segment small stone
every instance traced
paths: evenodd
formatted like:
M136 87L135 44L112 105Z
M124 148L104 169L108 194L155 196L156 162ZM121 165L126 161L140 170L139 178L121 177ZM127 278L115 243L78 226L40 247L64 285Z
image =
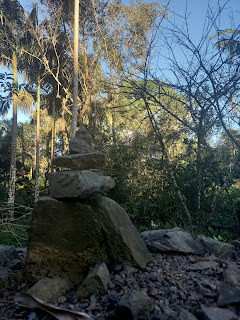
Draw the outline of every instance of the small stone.
M105 263L99 263L90 271L85 279L78 289L75 294L75 298L79 297L84 298L86 298L93 294L94 292L98 291L100 295L102 295L106 293L108 289L108 285L110 280L110 275L107 267Z
M184 309L182 309L179 315L178 320L197 320L197 318L191 313Z
M61 304L65 302L66 302L67 298L66 300L66 297L62 296L60 296L57 300L59 304Z
M37 320L38 318L36 312L31 312L28 317L28 320Z
M223 282L220 282L217 286L217 290L219 295L218 302L217 301L218 306L225 306L229 304L236 303L240 302L240 287L232 286Z
M114 289L115 288L115 284L111 281L109 283L109 289Z
M27 293L36 297L44 301L50 301L54 299L56 299L64 295L68 290L72 288L72 282L68 280L59 277L55 277L51 278L44 277L28 290Z
M14 247L5 245L0 245L0 266L4 266L8 263L10 259L15 258L19 257L18 256L16 249Z
M158 289L154 287L151 287L149 291L149 295L156 296L158 293Z
M128 276L134 273L138 272L138 269L135 268L131 266L125 266L124 269L124 271Z
M237 259L236 255L236 251L229 250L224 252L220 255L220 259L228 259L235 260Z
M179 295L181 299L186 301L187 299L186 295L181 291L180 290Z
M129 310L134 320L139 319L137 318L146 319L149 314L152 309L153 311L153 305L151 300L146 293L143 292L139 290L133 289L122 297L117 305L117 308L125 308Z
M217 265L218 267L219 265L217 262L213 261L202 261L204 262L199 262L194 264L187 267L188 269L189 270L194 271L201 270L199 271L209 269L211 268L216 269Z
M240 268L235 264L228 264L224 270L223 269L224 282L231 285L235 286L239 286L240 288Z

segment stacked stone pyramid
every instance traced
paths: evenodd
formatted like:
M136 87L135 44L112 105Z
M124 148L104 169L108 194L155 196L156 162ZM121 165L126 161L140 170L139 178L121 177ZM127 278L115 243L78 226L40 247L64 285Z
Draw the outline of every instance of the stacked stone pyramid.
M90 267L100 262L113 261L119 261L126 265L145 267L151 260L151 256L144 242L123 208L110 198L100 196L101 192L114 187L115 183L111 177L103 175L100 169L104 166L106 159L104 154L92 152L91 135L83 128L78 130L75 137L70 143L70 155L56 158L52 164L65 170L49 173L49 187L50 197L41 197L35 207L31 224L27 258L24 273L25 278L33 283L44 277L50 277L59 276L79 284L89 270Z

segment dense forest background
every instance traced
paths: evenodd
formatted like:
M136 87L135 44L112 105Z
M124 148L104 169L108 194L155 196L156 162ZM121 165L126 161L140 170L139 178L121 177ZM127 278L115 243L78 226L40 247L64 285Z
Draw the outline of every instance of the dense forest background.
M239 237L240 229L240 133L239 129L240 41L240 28L234 24L233 19L229 19L229 29L221 29L220 19L226 12L226 3L208 10L201 38L195 43L191 37L188 25L187 14L181 18L181 24L174 24L171 18L174 14L168 7L157 2L145 3L140 0L124 4L117 0L82 0L79 7L77 125L86 127L92 135L95 151L106 152L107 162L104 173L113 177L117 185L108 195L124 207L139 231L177 226L224 241ZM0 0L0 61L9 71L0 73L0 111L3 116L0 122L0 242L23 244L26 239L33 206L39 196L48 195L48 172L55 170L50 164L53 157L67 154L71 130L73 102L73 67L74 3L70 0L57 1L51 0L42 0L34 4L31 10L25 10L17 0ZM26 113L31 120L24 122L17 122L18 111ZM3 117L9 112L13 112L12 121Z

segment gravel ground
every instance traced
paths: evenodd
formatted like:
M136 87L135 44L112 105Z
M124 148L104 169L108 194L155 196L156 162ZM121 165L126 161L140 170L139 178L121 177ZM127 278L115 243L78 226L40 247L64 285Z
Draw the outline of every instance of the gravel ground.
M107 320L120 319L124 320L133 319L128 308L119 307L119 302L124 296L128 298L133 289L147 294L135 298L132 302L132 308L136 310L141 306L144 308L145 298L147 298L152 307L146 311L146 314L142 314L142 319L151 320L155 319L168 320L172 320L176 319L183 320L208 319L212 320L229 320L240 319L240 307L239 302L226 305L223 307L235 313L232 318L227 315L224 317L208 318L203 310L202 306L207 307L217 307L219 295L224 293L218 289L224 282L223 270L229 263L238 266L240 261L233 262L229 260L219 259L213 256L208 257L188 256L169 254L153 254L153 261L148 267L139 269L128 266L123 267L119 262L108 266L111 272L111 280L107 294L102 296L95 294L88 299L73 299L74 291L70 292L65 296L60 297L56 300L50 301L54 305L74 311L79 311L87 313L94 319L105 319ZM20 274L24 264L25 251L23 250L18 252L21 258L9 261L5 266L0 268L0 320L20 319L33 320L39 320L56 319L51 316L41 311L19 307L14 302L14 297L16 293L25 289L25 283L18 283L18 274Z

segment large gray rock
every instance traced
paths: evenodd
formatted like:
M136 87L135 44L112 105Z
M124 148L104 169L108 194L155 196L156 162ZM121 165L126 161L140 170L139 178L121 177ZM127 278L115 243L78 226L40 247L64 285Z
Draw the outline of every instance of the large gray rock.
M191 254L204 255L204 250L202 245L198 237L186 231L179 228L172 228L174 229L163 230L159 230L147 231L140 233L145 242L150 252L175 252L187 254Z
M100 169L104 167L106 161L106 157L105 154L101 153L88 153L84 154L74 154L67 156L63 156L54 158L52 162L53 165L59 167L68 168L74 170L85 170L96 169Z
M84 128L77 129L75 137L71 140L70 139L69 148L70 154L81 153L91 153L93 152L92 147L92 140L91 136L88 131Z
M34 283L45 276L51 277L58 276L65 279L69 279L75 283L79 283L85 276L91 266L102 261L107 261L108 259L105 247L105 241L102 234L101 227L95 216L91 206L86 203L78 201L70 201L64 202L48 197L44 197L39 199L38 203L36 204L31 225L26 264L24 271L24 276L29 281Z
M56 299L66 294L68 290L70 290L73 286L72 282L66 279L63 279L59 277L55 277L51 278L44 277L35 284L29 289L28 289L27 293L44 301L51 301L52 299Z
M91 270L90 271L87 276L84 280L83 282L77 290L74 296L76 298L87 298L93 294L97 291L100 295L107 293L108 287L108 285L110 281L110 275L107 267L105 263L99 263Z
M71 171L53 172L48 174L49 182L49 191L52 197L57 199L72 198L79 198L84 199L102 192L109 189L113 188L115 185L114 179L109 176L103 176L98 174L98 173L87 170L80 171L80 170Z
M210 255L213 254L218 257L223 253L227 251L234 250L235 250L235 247L232 245L227 243L203 236L199 236L199 240L200 239L206 253Z
M137 230L132 223L129 217L123 208L117 203L113 200L109 198L105 197L97 197L96 199L92 200L91 205L93 206L95 214L101 225L105 235L107 249L109 255L111 259L123 262L126 265L145 267L152 259L152 258L143 240Z

